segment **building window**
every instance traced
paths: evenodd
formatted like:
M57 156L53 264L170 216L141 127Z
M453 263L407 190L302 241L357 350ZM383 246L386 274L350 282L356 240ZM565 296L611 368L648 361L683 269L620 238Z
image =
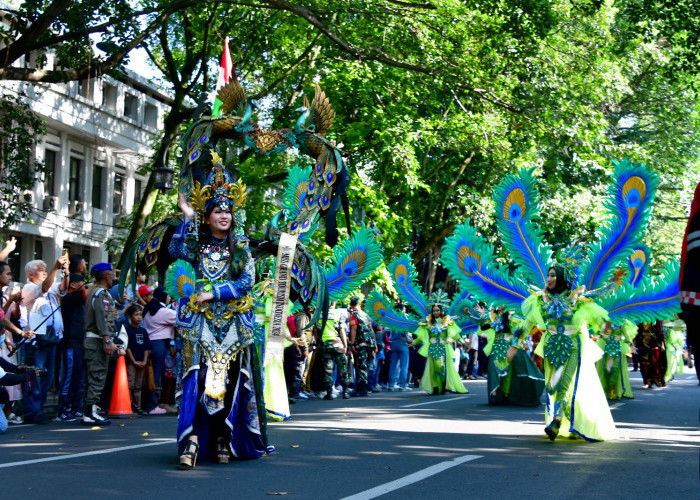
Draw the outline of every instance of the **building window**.
M38 260L43 259L43 243L41 239L36 239L34 243L33 261L34 260Z
M82 170L82 166L83 160L72 156L70 160L69 177L69 201L82 201L80 190L80 177Z
M93 170L92 195L92 202L93 208L102 209L103 199L102 195L103 179L104 167L94 165Z
M137 121L138 113L138 99L136 96L126 93L124 101L124 116L132 119Z
M12 234L9 236L13 236L16 238L17 242L15 250L8 255L7 261L10 267L12 274L12 278L15 282L20 280L21 265L20 267L21 259L23 238L17 234Z
M58 156L58 152L50 149L45 149L44 164L45 162L45 178L44 185L45 193L49 196L55 196L55 175L58 166L57 162Z
M116 111L117 107L117 88L113 85L107 83L103 83L103 106L112 110Z
M134 193L133 204L134 208L136 208L140 202L142 197L142 181L138 179L135 179L135 184Z
M78 87L78 95L79 95L87 99L94 99L94 79L86 79L79 81Z
M153 128L157 128L158 110L156 106L152 104L146 103L144 110L144 125Z
M113 200L113 213L116 215L121 215L123 212L122 204L123 200L124 175L119 173L115 173L114 183Z

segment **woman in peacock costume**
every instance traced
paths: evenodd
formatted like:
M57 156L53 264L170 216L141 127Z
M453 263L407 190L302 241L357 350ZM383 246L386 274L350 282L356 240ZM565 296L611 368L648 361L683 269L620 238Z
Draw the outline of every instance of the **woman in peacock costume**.
M636 291L624 286L613 295L615 273L641 238L649 218L657 181L656 176L643 165L625 160L616 164L613 181L606 206L610 213L608 224L599 231L600 240L591 246L583 258L575 249L562 253L558 260L553 259L551 247L543 241L543 234L538 224L539 203L532 170L521 170L518 175L508 175L495 191L496 216L502 243L517 267L513 276L496 264L493 248L466 222L456 229L443 248L441 261L470 293L493 308L502 306L507 310L521 310L525 319L523 326L527 333L536 327L544 332L536 351L545 359L546 404L545 415L547 437L553 440L558 436L579 436L591 442L616 438L616 431L600 381L595 370L595 363L604 354L588 335L589 326L607 330L611 320L620 321L644 314L664 314L668 309L677 308L677 287L673 289L673 276L667 276L664 282L667 286L656 289L644 287ZM607 299L618 301L614 308L606 310Z
M428 359L419 386L429 394L441 394L447 391L459 393L467 393L453 362L454 351L451 342L463 343L462 329L456 321L456 306L463 301L464 295L451 302L446 293L440 290L433 293L429 298L417 288L415 269L408 255L404 254L393 260L389 267L394 286L403 300L421 316L396 311L389 300L380 292L376 290L371 293L367 300L366 309L374 319L387 328L414 334L414 342L422 344L417 353ZM449 308L452 302L455 308Z
M629 372L627 366L627 355L632 353L634 337L638 334L636 324L626 319L620 323L612 322L612 328L600 331L596 342L603 352L603 356L596 364L597 371L604 391L608 400L618 400L624 398L633 399L633 393L629 377ZM639 245L633 249L628 259L629 285L635 288L641 284L649 265L650 251L645 245Z
M684 324L679 321L671 321L663 325L665 337L667 368L665 376L666 382L673 381L676 375L682 375L684 366L683 357L683 352L685 344L685 337L683 333Z
M270 342L282 342L288 299L307 307L316 307L312 323L325 318L329 306L325 274L321 266L305 245L319 224L321 215L326 217L326 242L333 247L337 240L336 214L341 203L347 208L346 188L349 182L349 173L340 153L324 136L335 117L328 100L318 86L311 107L306 99L303 113L293 129L265 130L251 119L257 103L246 100L244 91L234 75L218 94L224 116L199 119L183 136L178 203L183 213L169 216L147 229L128 252L126 262L131 276L135 276L137 268L145 274L153 266L166 273L169 293L178 300L177 326L184 341L182 374L178 381L178 397L181 401L177 433L180 468L193 468L199 455L226 464L231 456L240 459L258 458L273 449L267 442L262 365L258 350L254 348L254 318L251 291L255 282L254 259L277 255L277 260L270 328ZM245 236L245 211L246 186L235 180L217 153L231 148L216 148L219 140L236 140L235 147L249 147L259 154L270 155L294 146L313 159L313 166L290 168L282 208L267 225L260 240ZM125 271L119 284L123 289L127 275Z
M544 376L534 362L522 347L526 336L525 331L521 325L523 319L500 307L487 312L482 308L477 309L481 314L480 322L482 331L487 337L487 343L483 350L489 358L487 377L488 400L490 405L501 404L512 404L534 406L541 404L541 397L544 386Z

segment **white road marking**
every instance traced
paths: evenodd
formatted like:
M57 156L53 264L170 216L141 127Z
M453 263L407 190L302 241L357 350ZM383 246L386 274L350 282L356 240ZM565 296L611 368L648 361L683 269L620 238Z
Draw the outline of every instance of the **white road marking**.
M6 463L0 463L0 468L5 468L32 464L70 459L96 455L105 454L142 448L157 446L165 444L172 444L177 441L174 439L168 439L168 440L151 443L99 450L74 454L70 454L38 459Z
M469 396L462 396L458 397L453 397L440 400L433 400L428 402L406 405L400 406L400 408L407 408L421 406L425 405L436 404L444 402L455 401L467 398Z
M610 410L618 409L626 404L625 402L619 402L609 406Z
M444 471L466 462L482 458L482 456L472 455L465 455L454 459L436 464L425 469L396 480L345 498L342 500L369 500L394 491L423 480Z

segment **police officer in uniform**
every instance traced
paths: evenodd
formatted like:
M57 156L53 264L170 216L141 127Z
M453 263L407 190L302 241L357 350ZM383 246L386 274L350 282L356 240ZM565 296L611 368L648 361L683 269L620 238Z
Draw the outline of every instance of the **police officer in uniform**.
M88 293L86 300L86 330L84 344L84 357L87 375L86 391L82 424L87 425L108 425L112 421L99 415L99 402L106 380L110 356L117 350L114 340L116 334L114 330L115 304L109 292L114 276L111 264L107 263L97 263L91 269L91 273L95 280L95 285Z

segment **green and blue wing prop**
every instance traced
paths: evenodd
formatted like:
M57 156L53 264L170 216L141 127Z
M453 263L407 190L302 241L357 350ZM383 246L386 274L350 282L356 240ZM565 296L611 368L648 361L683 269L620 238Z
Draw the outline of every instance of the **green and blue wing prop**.
M428 306L428 298L418 287L416 280L417 274L409 255L403 254L396 258L390 263L389 268L395 288L403 300L409 304L414 311L423 317L427 317L430 313Z
M325 269L330 301L336 301L342 299L355 290L383 263L381 244L376 240L373 229L362 227L340 245L336 245L333 250L334 254L332 261Z
M366 299L365 311L376 321L383 326L394 331L413 332L419 327L419 319L412 315L408 315L404 313L395 310L390 300L385 297L380 291L374 289Z
M606 227L600 231L600 239L589 251L586 261L583 266L578 285L585 285L588 290L595 290L603 287L617 269L628 256L633 247L639 242L650 217L659 178L643 164L635 164L626 159L615 163L614 181L610 189L608 198L605 205L611 213Z
M127 278L131 276L132 284L135 288L135 280L137 269L146 275L152 267L156 267L160 273L166 273L169 267L175 260L169 253L168 247L173 234L183 218L182 214L174 214L166 217L148 227L127 251L123 267L128 272L121 272L119 286L120 297L123 292Z
M632 284L626 284L618 290L614 295L606 297L600 301L600 306L607 310L612 323L621 324L625 319L634 323L649 322L673 318L680 310L679 274L680 264L675 258L667 261L664 275L660 279L650 276L645 277L641 284L636 287Z
M165 280L165 291L176 301L182 298L187 298L195 293L196 277L196 273L194 268L189 262L179 259L172 264L168 269Z
M645 270L648 268L650 260L650 249L645 245L638 245L633 248L628 258L628 265L630 276L629 283L636 287L641 283L642 279L645 275Z
M518 175L509 175L496 187L493 198L495 205L497 223L503 244L518 267L518 272L522 274L525 281L535 285L540 288L544 288L547 283L546 275L552 261L552 248L544 242L543 233L539 226L536 222L539 216L539 205L535 179L533 175L534 169L522 169Z
M457 227L451 236L447 239L441 255L440 261L460 283L463 288L469 290L477 299L485 302L491 307L504 306L508 309L519 310L521 304L529 295L527 288L523 283L515 279L511 280L505 271L494 263L494 254L492 246L481 238L468 221Z
M458 319L456 321L462 330L462 335L478 330L480 314L473 308L475 299L469 292L462 292L456 297L451 310L450 315L454 316Z

